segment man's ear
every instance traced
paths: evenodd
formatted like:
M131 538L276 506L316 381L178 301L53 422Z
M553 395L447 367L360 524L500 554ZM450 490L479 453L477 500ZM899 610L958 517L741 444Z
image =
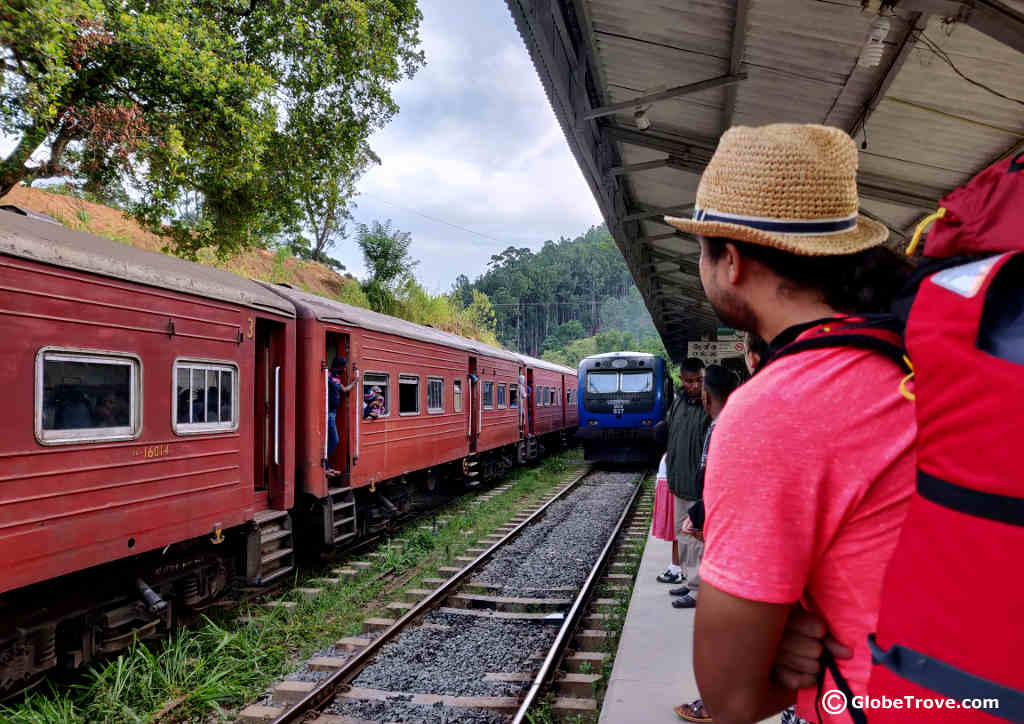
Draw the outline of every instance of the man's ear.
M737 285L746 270L743 258L739 253L737 247L732 243L727 242L725 245L726 267L726 272L728 280L732 285Z

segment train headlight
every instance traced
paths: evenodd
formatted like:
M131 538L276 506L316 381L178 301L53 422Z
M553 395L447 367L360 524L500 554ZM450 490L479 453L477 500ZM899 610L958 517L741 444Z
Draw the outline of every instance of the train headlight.
M598 425L599 424L597 420L589 420L588 423L589 425L594 426Z
M651 425L652 423L652 421L648 419L645 419L641 421L643 425Z

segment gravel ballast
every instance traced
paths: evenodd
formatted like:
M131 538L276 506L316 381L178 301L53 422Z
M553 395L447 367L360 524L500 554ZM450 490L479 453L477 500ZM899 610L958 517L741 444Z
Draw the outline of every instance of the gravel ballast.
M563 592L543 590L564 587L578 588L585 582L595 560L608 539L637 480L637 473L599 472L593 473L585 484L567 498L551 505L540 520L526 529L516 540L499 550L474 581L502 587L499 595L541 598L561 598L567 595Z
M325 710L326 713L346 716L376 722L406 722L420 724L507 724L509 717L500 713L485 709L463 708L456 709L439 704L431 706L415 705L396 697L383 701L337 701Z
M529 682L484 681L487 673L534 674L553 641L563 620L543 621L433 612L426 616L424 621L448 628L418 627L407 630L380 651L373 662L352 681L352 686L409 694L418 693L460 696L521 696ZM565 499L550 505L541 518L495 555L473 581L501 587L491 595L511 597L550 598L572 598L585 581L638 482L636 473L596 471ZM484 724L508 721L506 716L489 710L412 705L407 697L396 697L383 701L336 700L329 711L371 721L402 722L468 722Z

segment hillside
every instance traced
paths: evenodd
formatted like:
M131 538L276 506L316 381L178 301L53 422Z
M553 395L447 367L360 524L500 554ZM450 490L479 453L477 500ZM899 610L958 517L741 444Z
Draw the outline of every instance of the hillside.
M51 216L67 226L106 237L125 244L159 252L166 243L160 236L147 231L117 209L66 195L48 192L41 189L18 186L0 200L4 204L11 204ZM340 275L323 265L298 259L289 255L258 249L243 253L225 262L219 262L211 255L201 255L201 262L250 278L273 282L285 282L309 292L359 306L367 306L357 281Z

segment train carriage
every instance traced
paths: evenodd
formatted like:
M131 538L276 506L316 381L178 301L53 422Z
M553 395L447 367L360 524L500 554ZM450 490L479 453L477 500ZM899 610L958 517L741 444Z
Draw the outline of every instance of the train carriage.
M5 214L0 222L0 320L0 380L9 408L0 425L0 590L6 610L18 610L15 599L32 602L33 617L0 619L0 685L52 666L58 656L76 664L140 636L170 627L175 604L198 605L224 589L246 537L258 535L256 517L292 507L293 439L282 432L293 414L294 312L289 302L238 276L117 243L46 222ZM67 575L87 570L90 601L79 600ZM63 626L90 611L90 625Z
M300 509L308 512L297 528L314 532L317 544L330 545L388 524L389 520L416 507L417 496L429 498L441 480L470 480L490 476L518 461L524 462L540 452L529 431L522 390L532 365L549 364L428 327L306 293L282 284L265 286L289 300L298 311L298 391L301 413L296 419L298 493L309 499ZM340 442L328 459L328 372L338 357L345 359L344 383L357 383L342 399L335 417ZM382 398L381 409L372 414L367 405L378 392ZM562 429L545 421L538 435Z

